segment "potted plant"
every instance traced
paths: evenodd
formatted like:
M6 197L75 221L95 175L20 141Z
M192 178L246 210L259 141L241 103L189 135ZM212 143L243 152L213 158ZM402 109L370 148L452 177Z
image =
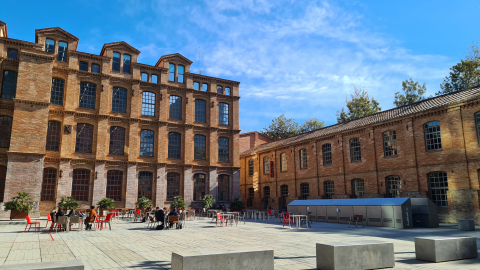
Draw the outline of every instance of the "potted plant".
M230 203L230 211L239 211L245 208L245 206L243 202L238 198L234 198L233 202Z
M22 192L18 192L16 197L14 197L12 201L6 202L4 205L4 211L11 211L10 214L10 220L15 219L24 219L28 214L30 212L33 210L34 203L29 194L30 193Z
M101 215L101 216L105 216L105 215L104 211L109 209L113 209L115 208L115 204L113 199L107 198L103 198L97 203L98 209L99 207L99 211Z
M58 207L66 211L70 209L77 209L79 206L78 202L72 197L70 196L63 196L58 204Z
M176 196L175 198L174 196L173 202L170 206L171 209L177 208L177 210L185 209L187 207L182 196Z
M136 206L137 209L141 209L143 210L145 209L152 204L152 201L146 197L142 197L137 201Z
M212 195L208 194L210 195L205 195L202 202L202 208L209 209L213 208L213 207L215 203L215 199Z

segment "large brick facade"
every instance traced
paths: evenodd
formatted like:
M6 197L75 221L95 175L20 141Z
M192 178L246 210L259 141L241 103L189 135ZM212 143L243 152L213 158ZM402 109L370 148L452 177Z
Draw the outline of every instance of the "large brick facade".
M138 63L137 58L141 52L124 42L107 43L103 46L100 56L76 51L79 39L58 27L36 30L35 43L8 38L5 23L0 22L0 84L2 91L0 102L0 118L11 119L10 124L4 120L0 132L0 172L7 170L0 178L0 204L11 199L17 192L24 191L29 192L38 207L32 215L46 214L64 196L72 195L72 188L78 180L74 170L81 170L88 173L85 196L80 202L80 208L86 208L106 197L114 182L109 176L111 171L116 171L117 181L115 187L121 195L115 206L129 208L133 207L138 198L140 175L147 175L148 183L142 190L152 199L155 206L169 205L167 182L169 173L175 173L178 178L178 194L184 197L188 205L199 207L201 202L194 198L194 176L201 173L205 177L204 190L197 183L197 190L203 194L211 194L218 199L218 177L228 175L228 183L224 180L222 186L222 199L218 203L227 204L236 197L240 197L239 182L239 82L190 73L191 61L177 53L162 56L154 66ZM79 138L85 123L94 127L90 151L77 151ZM47 150L47 137L52 123L59 123L58 142L58 150ZM180 134L180 157L169 158L169 133ZM124 129L122 153L110 152L113 144L111 137L116 128ZM140 153L146 149L141 140L141 133L146 130L153 131L153 156ZM194 153L194 135L205 135L205 158L195 158ZM53 84L51 79L60 79L63 83L63 92L60 102L52 102ZM171 96L180 97L180 117L170 117ZM3 95L11 82L6 79L8 72L16 74L14 96L10 97ZM219 160L219 137L228 138L228 152L221 152L229 157ZM45 178L47 174L45 168L54 177L53 196L41 196L48 193ZM144 113L146 92L154 93L152 113ZM80 88L82 83L94 85L96 90L90 97ZM60 60L59 42L64 42L68 45L65 61ZM114 110L114 97L124 103L125 111ZM47 52L47 39L54 41L53 52ZM227 115L220 115L220 105L228 104ZM196 110L203 112L205 120L196 119ZM114 70L117 52L120 56L118 63L119 71ZM206 106L196 108L196 100L202 100ZM127 90L123 96L114 91L119 88ZM175 69L170 75L169 69L173 63ZM92 108L85 105L89 97ZM8 216L3 212L1 207L0 216ZM128 65L128 55L131 59L130 69ZM80 65L86 66L86 70L80 70ZM221 116L228 121L220 122ZM142 73L148 80L142 80ZM184 67L183 82L181 71Z
M251 207L279 209L293 200L302 198L301 184L309 189L302 196L309 199L327 199L325 181L333 181L334 193L332 198L354 198L352 179L363 179L364 189L363 197L384 197L389 196L387 179L397 178L399 188L397 196L406 197L427 197L435 199L438 192L446 192L447 205L439 207L439 216L441 221L454 223L459 219L474 219L480 224L479 178L480 162L480 113L480 86L387 111L345 123L335 125L293 137L261 145L241 153L241 189L242 197ZM441 138L441 148L427 151L424 124L439 122ZM386 131L395 131L397 155L385 156L384 135ZM351 138L359 138L361 153L361 160L352 162L350 143ZM436 185L434 175L439 173L446 176L445 184L449 186L440 190L433 190ZM331 164L324 164L322 145L331 145ZM306 151L306 168L300 168L300 149ZM273 172L265 173L264 160L267 156ZM281 153L286 155L286 168L282 172L280 163ZM265 187L269 187L271 196L265 195ZM249 162L253 162L253 171L249 172ZM282 193L282 185L286 192Z

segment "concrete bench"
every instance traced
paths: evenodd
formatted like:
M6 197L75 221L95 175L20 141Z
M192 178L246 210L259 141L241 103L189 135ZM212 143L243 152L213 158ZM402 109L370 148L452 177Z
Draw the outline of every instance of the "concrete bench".
M253 270L257 269L260 270L274 270L274 250L259 250L257 251L240 251L220 253L212 253L208 252L198 253L187 252L177 253L172 253L171 270L222 270L226 269L237 270L242 270L246 269Z
M416 259L431 262L438 262L476 258L478 258L476 237L452 237L448 238L436 237L424 237L420 238L415 238L415 249Z
M465 231L475 231L475 224L474 220L458 220L459 229Z
M317 269L327 270L342 269L365 269L388 268L394 267L395 263L393 242L371 241L353 241L349 242L319 243L316 244L316 253Z
M84 263L80 260L71 260L70 261L66 261L44 262L38 263L18 264L4 265L0 265L0 270L16 270L20 269L25 270L42 270L46 269L65 270L84 270Z

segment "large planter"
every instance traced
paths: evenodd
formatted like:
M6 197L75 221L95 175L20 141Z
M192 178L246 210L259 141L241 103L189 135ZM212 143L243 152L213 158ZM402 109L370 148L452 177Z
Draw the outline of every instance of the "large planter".
M11 210L10 216L10 220L15 219L25 219L27 215L28 217L28 212L24 211L21 212L17 210L13 210L12 212Z

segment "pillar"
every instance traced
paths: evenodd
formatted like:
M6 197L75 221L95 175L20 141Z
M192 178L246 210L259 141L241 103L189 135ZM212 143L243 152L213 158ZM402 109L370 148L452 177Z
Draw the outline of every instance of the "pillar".
M106 197L106 178L105 163L101 162L95 164L95 170L94 179L93 192L92 205L96 205L100 200Z
M165 206L164 205L166 200L166 169L164 165L159 165L157 168L157 174L156 189L155 206L157 206L161 208Z
M137 172L137 168L136 164L128 164L127 171L127 180L126 189L125 204L125 208L135 208L135 204L137 200L137 191L138 187Z
M218 180L217 169L215 168L210 168L209 175L208 184L209 182L209 194L213 196L215 198L215 202L218 202Z
M190 206L193 201L193 172L192 167L188 167L186 166L184 170L184 186L183 184L184 190L183 194L184 196L184 200L187 206Z

